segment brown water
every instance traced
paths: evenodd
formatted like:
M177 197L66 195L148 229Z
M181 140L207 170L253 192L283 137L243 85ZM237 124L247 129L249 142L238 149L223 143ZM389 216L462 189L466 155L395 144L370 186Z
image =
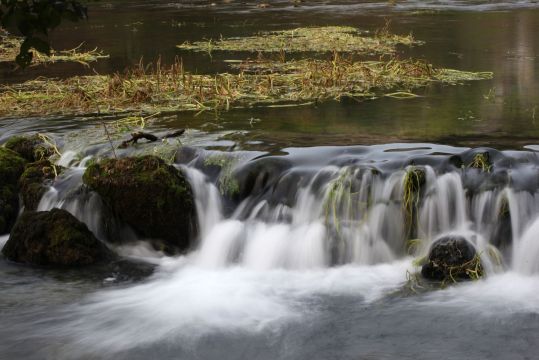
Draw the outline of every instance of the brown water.
M426 44L412 49L401 48L401 56L411 55L432 62L435 66L474 71L492 71L495 75L493 80L470 83L462 86L434 86L417 91L421 98L408 100L384 99L359 103L352 101L332 102L321 105L283 109L264 109L233 111L221 114L217 120L214 114L194 115L188 112L165 120L166 126L183 127L205 130L214 128L248 132L247 138L280 145L367 144L406 141L439 143L472 146L486 145L498 148L517 148L537 142L539 110L539 37L535 36L539 26L539 10L532 1L515 4L491 2L397 2L396 6L373 2L337 2L307 1L296 7L285 1L276 2L268 9L257 8L257 2L211 2L197 1L172 3L164 1L145 2L123 1L91 4L89 21L66 25L54 32L52 42L55 48L71 48L84 41L87 48L98 47L111 56L87 69L77 64L50 65L12 74L4 67L0 80L8 82L37 75L60 76L91 72L108 73L119 71L143 59L152 61L161 55L164 62L172 62L175 56L182 57L190 71L202 73L227 70L221 60L225 58L244 58L250 54L214 54L213 58L203 54L194 54L176 49L175 45L186 41L253 34L258 31L313 25L350 25L373 31L390 19L392 31L401 34L411 33Z

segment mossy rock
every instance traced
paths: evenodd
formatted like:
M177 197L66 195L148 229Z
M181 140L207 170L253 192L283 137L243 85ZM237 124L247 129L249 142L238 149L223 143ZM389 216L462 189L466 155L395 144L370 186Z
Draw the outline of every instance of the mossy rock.
M48 160L42 160L33 163L27 164L24 171L19 180L19 186L25 210L36 210L43 195L47 189L47 185L50 185L57 175L63 168L53 164Z
M31 136L13 136L5 143L5 147L17 153L25 159L30 162L34 162L46 159L53 155L54 155L54 151L50 145L46 144L44 140L40 136L36 134Z
M466 280L478 279L483 276L483 269L480 258L476 251L475 247L467 240L463 237L459 236L445 236L435 241L431 247L427 261L423 266L421 270L422 276L427 279L448 283Z
M20 216L12 230L9 238L2 251L5 257L12 261L34 265L51 266L77 266L94 264L115 258L113 253L93 235L86 225L78 220L67 211L60 209L54 209L50 211L42 212L26 211Z
M162 240L161 249L169 253L187 250L196 234L196 212L192 189L185 177L178 169L165 163L162 159L150 155L146 156L118 159L109 159L89 166L83 176L83 180L86 185L100 195L107 206L118 219L131 227L139 237L154 240ZM111 238L110 241L121 241L121 239Z
M26 161L16 153L8 149L0 147L0 235L3 234L8 233L14 224L18 213L19 204L18 191L18 180L22 173L23 173Z

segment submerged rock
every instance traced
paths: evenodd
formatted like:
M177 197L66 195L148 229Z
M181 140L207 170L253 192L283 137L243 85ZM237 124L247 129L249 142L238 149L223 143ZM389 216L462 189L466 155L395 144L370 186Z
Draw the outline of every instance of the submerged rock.
M77 266L94 264L114 257L111 251L93 235L86 225L78 220L67 211L60 209L52 209L51 211L39 212L30 211L24 213L20 216L12 230L9 238L1 252L11 261L35 265L54 266Z
M428 279L445 282L454 282L463 280L476 279L483 275L483 268L479 257L474 246L462 236L445 236L434 242L429 253L427 263L423 265L421 272L422 276Z
M118 219L131 227L139 237L162 240L161 249L170 253L177 250L184 251L190 246L190 239L194 238L196 231L196 213L192 189L182 172L153 155L133 158L108 159L100 163L93 164L88 167L83 177L84 183L99 194L106 205ZM110 241L119 241L113 237Z
M25 169L19 180L19 186L25 210L36 210L42 196L47 191L47 183L50 183L57 176L57 172L61 170L61 168L53 164L48 160L42 160L40 161L28 164Z
M26 160L30 162L34 162L49 158L50 156L54 155L54 150L50 145L46 144L42 137L36 134L28 137L24 136L16 136L12 137L5 143L5 147L17 153Z
M19 204L18 191L18 179L23 172L26 161L16 153L8 149L0 147L0 235L8 233L14 224L18 213Z

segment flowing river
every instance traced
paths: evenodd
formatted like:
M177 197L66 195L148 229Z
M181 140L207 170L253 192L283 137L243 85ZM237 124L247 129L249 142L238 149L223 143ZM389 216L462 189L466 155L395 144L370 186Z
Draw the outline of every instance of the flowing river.
M220 70L222 59L181 53L173 48L184 41L309 25L353 25L373 31L389 18L394 32L413 35L426 44L404 51L440 66L473 71L492 71L495 79L452 87L432 86L419 90L420 97L404 100L385 98L364 102L342 101L303 107L242 109L221 113L181 114L156 118L145 129L159 135L173 129L188 128L178 142L143 144L116 152L120 155L165 153L187 177L194 192L200 232L191 250L183 256L166 256L140 239L112 249L133 262L133 268L115 271L94 267L78 270L63 270L17 265L0 257L0 359L499 359L534 359L539 351L539 134L536 119L539 115L539 4L535 1L433 1L359 2L339 1L272 2L268 9L237 1L144 2L122 1L91 4L89 22L62 26L52 37L58 46L69 47L82 39L112 55L94 66L98 72L112 73L144 57L163 56L164 62L183 55L186 64L206 72ZM99 239L105 240L105 215L99 195L81 190L83 172L90 161L113 154L99 118L79 118L0 119L0 144L14 135L40 131L55 140L62 155L56 163L67 168L42 197L38 209L64 208L86 224ZM410 286L417 256L425 255L435 239L448 234L463 236L476 246L486 271L485 278L431 291L416 291ZM405 214L402 210L406 179L411 169L421 169L425 175L424 194L415 214L417 221L415 255L410 255ZM68 64L53 64L46 73L61 76L90 71ZM0 81L32 77L37 69L14 75L0 67ZM489 154L490 166L480 169L469 166L477 154ZM8 239L8 235L0 237L0 248Z

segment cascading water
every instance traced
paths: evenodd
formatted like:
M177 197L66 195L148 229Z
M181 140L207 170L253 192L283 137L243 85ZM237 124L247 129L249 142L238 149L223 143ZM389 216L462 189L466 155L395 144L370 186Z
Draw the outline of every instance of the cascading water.
M416 244L414 256L424 256L433 242L441 236L450 234L463 236L476 246L487 268L496 271L502 268L502 256L505 267L532 273L536 267L523 265L539 252L532 246L536 219L539 213L539 195L528 190L515 188L509 181L485 188L473 178L495 176L477 169L448 169L444 164L403 166L387 170L376 166L381 149L375 149L355 148L328 148L322 162L313 158L305 159L301 150L297 160L291 155L289 164L270 174L252 164L270 164L274 157L261 157L238 163L228 172L239 174L241 196L232 197L221 189L218 181L227 174L208 175L203 152L179 167L188 177L194 192L199 224L198 246L187 258L194 264L209 267L222 267L236 264L255 269L308 269L347 264L370 265L391 262L409 255L410 239ZM96 194L81 188L81 178L88 156L80 164L68 170L42 198L38 210L63 207L88 225L100 239L106 239L101 201ZM404 200L407 175L414 169L421 169L425 178L420 198L413 204L416 217L407 218ZM413 221L417 239L412 239L406 221ZM65 155L60 160L64 166L73 163L73 156ZM405 164L403 155L392 156L394 164ZM137 237L127 228L122 228L128 239ZM475 188L466 188L470 184L475 182ZM246 192L247 182L252 187Z
M397 145L303 149L285 149L286 155L274 156L258 153L227 154L214 151L183 149L176 165L186 176L193 190L199 231L191 251L183 256L168 257L109 215L99 196L82 186L82 175L89 156L63 156L62 164L70 165L42 197L38 210L60 207L72 213L105 242L112 236L122 236L124 244L110 246L121 255L156 265L155 274L140 284L96 293L60 312L61 327L36 334L38 338L58 337L68 344L58 351L59 357L70 358L69 354L114 355L124 352L135 358L144 358L148 353L137 353L137 348L154 349L164 343L179 343L188 348L217 334L264 334L270 338L288 326L305 325L327 310L319 299L335 296L351 298L351 314L361 305L378 310L377 302L406 289L407 273L418 271L412 260L426 255L433 242L446 235L464 237L476 247L487 275L483 281L458 286L451 290L425 294L420 303L420 313L447 307L453 313L456 306L464 316L523 309L539 314L537 294L530 289L539 289L538 274L539 197L535 188L536 174L530 170L534 163L518 160L531 157L526 152L496 157L490 171L460 165L453 157L458 156L466 163L477 151L437 146L434 152L428 145ZM511 283L512 289L496 296L498 303L491 302L494 291ZM511 162L513 177L508 177L502 161ZM402 315L391 312L388 318L393 319ZM114 273L106 279L114 281Z

